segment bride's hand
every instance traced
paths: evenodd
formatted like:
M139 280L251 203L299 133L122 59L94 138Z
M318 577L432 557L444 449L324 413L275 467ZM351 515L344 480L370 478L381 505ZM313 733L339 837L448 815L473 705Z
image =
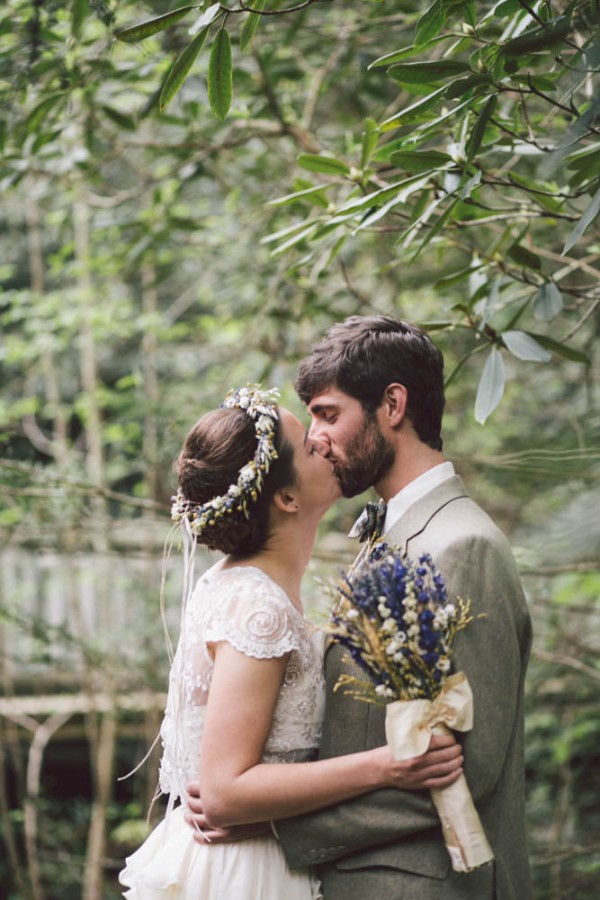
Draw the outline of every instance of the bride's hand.
M202 844L228 843L269 834L271 830L268 822L253 823L245 825L231 826L223 829L214 827L209 823L204 814L199 783L195 781L189 783L187 787L188 796L187 801L187 809L184 814L184 818L187 823L194 831L194 840Z
M383 765L386 786L407 790L438 789L446 787L456 781L462 773L464 760L461 746L452 734L445 735L433 735L427 751L421 756L402 761L395 761L388 746L380 747L373 753L380 753L380 761Z

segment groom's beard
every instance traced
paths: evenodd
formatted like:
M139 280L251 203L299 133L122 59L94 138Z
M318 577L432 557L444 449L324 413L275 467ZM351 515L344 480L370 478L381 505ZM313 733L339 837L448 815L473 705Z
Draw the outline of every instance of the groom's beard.
M361 493L378 482L389 470L393 464L395 456L395 447L385 439L380 430L375 419L365 414L364 422L358 433L351 439L346 447L342 448L344 452L344 459L336 459L334 470L344 497L352 497Z

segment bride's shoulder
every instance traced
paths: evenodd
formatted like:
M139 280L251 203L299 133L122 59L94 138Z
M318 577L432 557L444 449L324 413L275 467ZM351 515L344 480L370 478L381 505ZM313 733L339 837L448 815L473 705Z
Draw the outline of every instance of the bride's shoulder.
M225 566L219 561L199 578L196 591L200 593L207 593L221 603L230 598L235 598L240 602L246 598L267 598L269 601L287 606L290 602L282 588L268 575L257 566L245 565L233 565Z

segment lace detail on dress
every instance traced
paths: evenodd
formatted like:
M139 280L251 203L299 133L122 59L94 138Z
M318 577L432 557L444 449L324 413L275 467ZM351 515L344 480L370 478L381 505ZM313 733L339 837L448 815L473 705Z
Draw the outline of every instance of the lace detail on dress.
M270 731L263 753L263 762L301 761L313 756L319 743L324 702L324 682L322 670L324 636L296 609L282 589L258 568L241 566L224 570L214 567L201 577L184 613L180 638L171 670L166 711L161 730L163 753L160 770L160 790L174 798L184 797L187 782L198 777L204 715L214 666L209 646L224 640L242 653L260 659L277 657L290 653Z

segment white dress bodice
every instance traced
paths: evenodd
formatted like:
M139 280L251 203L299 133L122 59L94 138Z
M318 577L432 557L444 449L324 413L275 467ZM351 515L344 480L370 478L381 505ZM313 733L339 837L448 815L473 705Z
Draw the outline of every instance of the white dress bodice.
M185 797L187 782L198 778L204 719L214 666L210 646L224 640L241 653L260 659L277 657L289 654L270 731L263 752L263 762L284 762L303 761L314 755L319 743L324 706L323 652L324 636L293 604L281 587L260 569L249 566L222 569L218 563L201 576L183 614L181 633L170 674L166 710L161 729L163 752L160 769L160 790L171 795L171 801Z

